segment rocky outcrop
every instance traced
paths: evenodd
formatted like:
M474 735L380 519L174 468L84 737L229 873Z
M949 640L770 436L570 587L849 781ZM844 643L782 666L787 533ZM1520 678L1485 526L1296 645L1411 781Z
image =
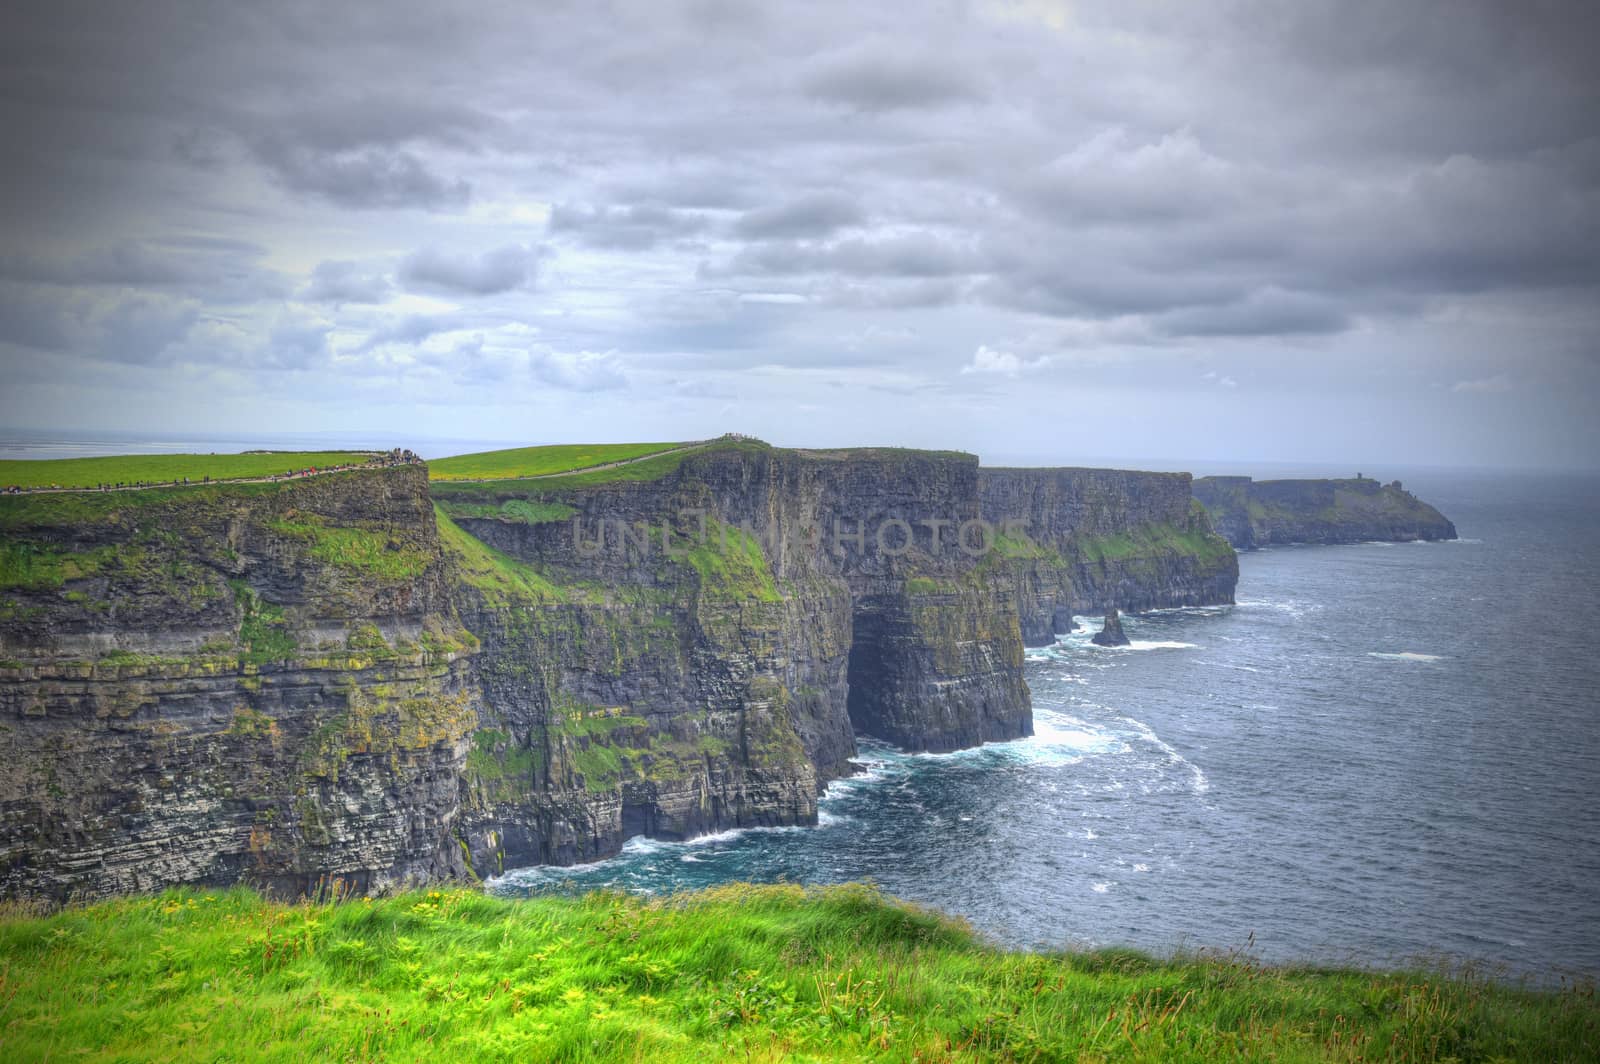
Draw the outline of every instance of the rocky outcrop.
M1107 610L1101 631L1091 636L1091 642L1097 645L1105 647L1115 647L1128 646L1130 641L1124 632L1121 624L1119 611L1114 607Z
M1193 481L1194 497L1206 508L1216 528L1237 549L1294 543L1333 544L1381 541L1449 540L1457 537L1455 526L1438 511L1403 488L1399 480L1384 485L1371 478L1254 481L1250 476L1204 477Z
M1031 733L1022 648L1070 627L1073 612L1231 601L1236 564L1179 476L1096 470L982 470L970 454L880 449L806 452L735 440L593 473L517 481L429 484L419 466L352 472L293 482L0 499L0 722L16 767L0 788L0 892L65 897L244 879L286 896L341 886L361 890L607 856L636 833L670 840L737 826L814 824L819 788L849 771L858 733L937 752Z

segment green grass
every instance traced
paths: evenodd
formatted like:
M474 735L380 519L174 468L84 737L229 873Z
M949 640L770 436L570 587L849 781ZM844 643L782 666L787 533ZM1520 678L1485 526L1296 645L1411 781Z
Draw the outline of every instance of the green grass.
M530 566L492 548L456 525L440 504L435 502L434 508L441 545L448 556L454 561L457 573L469 584L483 594L486 604L497 607L517 604L558 602L566 599L563 591Z
M707 519L705 541L698 541L683 557L699 573L701 590L720 597L778 603L782 599L756 536L742 529L713 519Z
M103 483L124 483L143 482L170 485L173 480L187 477L196 482L209 475L213 480L265 477L307 467L321 468L367 461L368 452L279 452L236 454L178 454L134 455L42 460L0 460L0 487L93 487Z
M276 533L308 543L310 555L320 561L369 576L387 580L411 580L426 571L431 559L428 551L396 541L386 532L361 528L329 526L319 514L298 513L271 522L269 526Z
M339 904L272 905L243 890L118 900L38 918L15 910L0 918L0 1056L10 1060L141 1060L828 1061L889 1060L1122 1061L1591 1060L1600 1055L1600 1013L1591 987L1544 993L1439 974L1273 969L1230 958L1159 961L1125 950L1059 955L1008 953L981 944L960 925L857 887L731 886L653 901L610 894L508 901L454 889Z
M553 503L517 498L486 502L471 502L447 497L441 504L450 517L488 519L527 524L544 524L564 521L578 513L575 508L564 503Z
M63 587L64 583L92 575L115 561L116 548L102 547L84 552L61 551L47 546L23 541L0 542L0 588L16 588L28 590L43 590Z
M239 658L240 665L258 666L270 663L293 660L298 652L298 645L293 633L289 631L286 615L282 608L263 601L256 592L241 580L229 581L242 614L239 640L244 649Z
M1226 560L1234 551L1220 536L1200 530L1180 528L1170 524L1142 525L1130 531L1113 535L1079 537L1072 542L1080 558L1094 562L1121 561L1146 557L1169 551L1191 555L1208 564L1217 564Z
M646 456L679 447L681 443L628 443L624 444L589 444L541 446L509 449L461 455L429 462L430 480L465 480L513 479L559 473Z

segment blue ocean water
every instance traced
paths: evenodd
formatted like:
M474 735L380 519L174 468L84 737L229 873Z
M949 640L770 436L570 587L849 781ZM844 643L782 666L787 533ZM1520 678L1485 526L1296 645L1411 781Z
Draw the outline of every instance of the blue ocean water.
M633 839L619 858L579 867L511 870L490 888L511 895L608 887L656 893L732 880L824 882L871 879L891 893L962 916L995 941L1032 948L1118 944L1150 949L1244 949L1265 960L1377 965L1468 961L1509 975L1600 975L1600 664L1600 482L1595 477L1438 473L1407 476L1407 485L1453 518L1463 539L1445 544L1281 548L1242 555L1238 605L1127 618L1132 649L1097 649L1083 632L1029 653L1026 670L1035 701L1036 736L949 755L907 755L877 744L862 747L862 774L829 788L818 828L732 832L677 845Z

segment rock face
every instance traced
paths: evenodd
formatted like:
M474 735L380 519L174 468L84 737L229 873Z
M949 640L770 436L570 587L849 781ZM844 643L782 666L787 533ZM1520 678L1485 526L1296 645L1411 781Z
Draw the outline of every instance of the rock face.
M1256 481L1246 476L1197 478L1193 483L1194 496L1207 510L1217 531L1237 549L1292 543L1334 544L1379 541L1449 540L1457 537L1455 526L1436 509L1418 499L1397 481L1384 485L1371 478Z
M296 483L14 498L0 506L4 559L0 606L0 710L8 768L0 782L0 892L57 897L155 889L174 883L225 884L247 879L283 895L317 891L342 878L352 890L459 875L466 867L452 832L460 812L459 780L481 705L470 663L477 641L456 622L423 469L342 473Z
M1016 582L1021 625L1026 645L1045 645L1073 627L1072 614L1101 612L1113 606L1137 610L1232 602L1239 569L1235 553L1214 531L1205 510L1192 497L1190 475L1097 469L982 469L979 479L984 511L997 525L1018 520L1026 540L1000 544Z
M1091 637L1091 642L1097 645L1105 647L1115 647L1126 646L1130 643L1121 626L1119 611L1114 607L1107 610L1104 620L1102 630Z
M12 769L0 784L0 893L66 898L190 883L252 882L285 896L342 886L359 890L609 856L635 833L671 840L734 826L814 824L819 788L849 771L858 733L913 749L948 750L1032 732L1022 648L1070 625L1072 612L1231 601L1237 562L1190 499L1188 477L1098 470L981 470L972 455L892 450L791 451L732 441L610 471L522 481L429 484L418 466L345 473L292 483L0 498L0 720Z

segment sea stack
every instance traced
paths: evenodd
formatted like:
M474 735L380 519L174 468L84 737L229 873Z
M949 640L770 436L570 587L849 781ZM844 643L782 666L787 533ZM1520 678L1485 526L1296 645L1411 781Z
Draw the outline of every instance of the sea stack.
M1107 609L1102 630L1094 635L1091 640L1094 644L1108 647L1127 646L1130 642L1122 629L1118 610L1114 607Z

